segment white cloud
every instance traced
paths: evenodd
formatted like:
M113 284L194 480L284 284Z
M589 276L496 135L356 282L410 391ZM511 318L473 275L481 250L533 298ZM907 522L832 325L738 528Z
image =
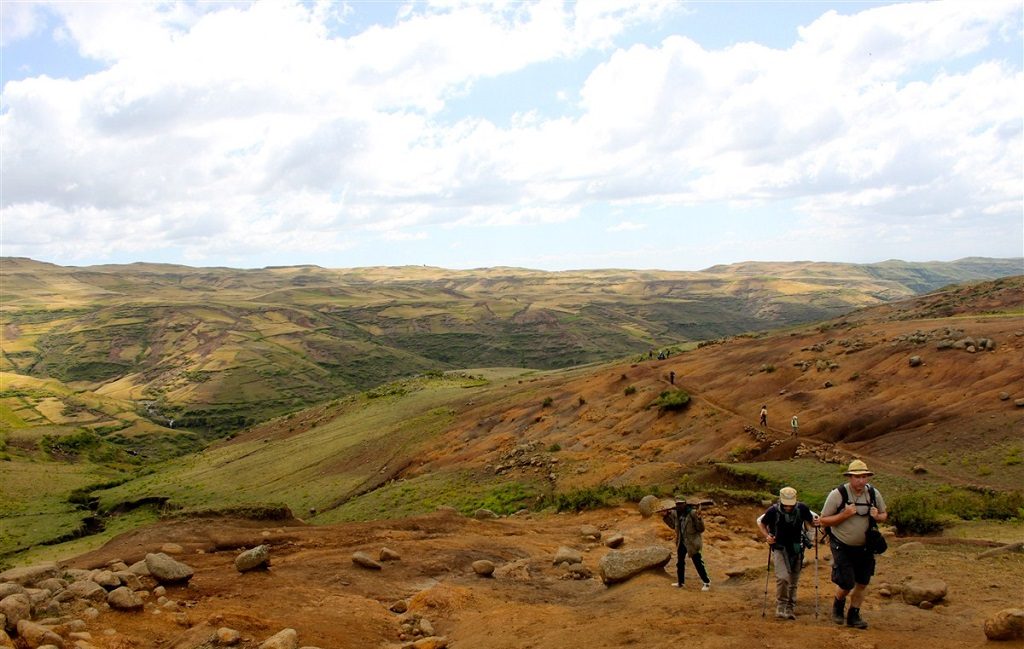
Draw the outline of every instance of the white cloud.
M46 4L83 55L109 62L106 70L75 80L38 77L6 82L0 114L5 252L61 260L179 248L187 259L258 259L261 249L292 250L297 264L304 250L348 251L376 240L425 242L427 227L440 226L462 241L467 229L547 227L582 219L589 205L616 205L624 217L606 233L626 233L647 227L631 210L725 204L746 212L785 202L807 221L792 218L781 227L819 235L805 224L838 218L831 241L881 236L871 223L906 232L933 218L955 227L995 230L1018 221L1024 194L1021 59L976 56L1006 39L1020 46L1021 7L1017 2L912 3L866 8L848 16L830 12L800 29L798 42L784 51L749 42L709 51L685 34L681 5L659 2L437 2L408 4L405 17L341 38L331 26L351 19L352 5L273 2L242 4ZM541 65L575 66L597 61L577 89L580 102L571 118L528 108L505 125L480 114L454 118L447 112L454 98L472 107L480 80L495 82ZM4 4L4 43L39 32L39 9ZM630 28L650 29L672 18L681 28L654 45L631 40ZM560 89L561 103L576 95Z
M611 233L641 230L647 228L646 224L640 223L636 223L626 220L627 221L622 221L606 229L606 231Z

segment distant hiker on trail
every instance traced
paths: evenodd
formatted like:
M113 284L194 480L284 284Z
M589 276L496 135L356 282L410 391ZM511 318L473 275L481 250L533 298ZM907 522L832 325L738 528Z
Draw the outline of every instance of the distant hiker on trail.
M850 595L850 607L845 619L846 626L865 630L868 625L860 616L860 608L865 598L866 590L875 571L875 556L867 544L867 534L873 523L884 522L888 517L884 500L879 492L867 483L873 474L862 460L853 460L844 475L849 477L849 482L834 489L828 494L819 519L820 524L828 528L833 559L832 580L837 586L831 620L837 624L843 624L847 595Z
M779 491L779 501L771 506L755 520L761 532L766 538L771 548L771 558L775 565L776 575L776 599L777 605L776 618L795 620L795 604L805 549L810 541L804 535L806 526L814 526L816 517L806 504L797 500L797 491L791 487L785 487Z
M673 386L674 384L675 377L675 373L674 371L670 371L670 382Z
M792 431L792 436L797 438L798 434L798 418L795 414L791 419Z
M685 560L688 555L703 583L702 590L706 591L710 590L711 585L702 556L702 537L705 527L700 511L700 505L695 502L677 500L674 508L667 510L663 515L664 523L675 531L675 539L677 551L677 581L671 586L683 588L685 581Z
M650 359L648 360L653 359L653 353L654 355L653 348L651 348L650 350L649 348L648 357Z
M767 427L767 406L763 405L760 411L760 425Z

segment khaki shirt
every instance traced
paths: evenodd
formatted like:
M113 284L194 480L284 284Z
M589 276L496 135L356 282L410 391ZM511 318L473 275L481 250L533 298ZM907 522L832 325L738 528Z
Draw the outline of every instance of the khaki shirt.
M869 527L870 519L870 497L867 485L860 496L854 493L848 482L845 486L849 500L857 505L858 516L853 516L830 528L835 538L845 545L854 546L864 546L866 542L866 533ZM838 489L833 489L829 494L821 512L821 516L831 516L836 514L846 506ZM886 511L885 503L880 492L876 488L875 493L875 505L880 514Z

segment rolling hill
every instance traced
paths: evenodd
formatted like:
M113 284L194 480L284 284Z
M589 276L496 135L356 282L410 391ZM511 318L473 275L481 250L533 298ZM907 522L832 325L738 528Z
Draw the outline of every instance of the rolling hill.
M95 399L113 399L159 427L191 430L198 443L306 406L365 391L389 381L424 373L475 367L508 367L549 370L642 355L651 348L681 350L699 341L818 322L859 308L887 303L952 284L1020 274L1021 259L967 259L945 263L886 262L868 265L811 263L744 263L692 272L606 270L550 272L498 267L461 271L424 267L327 269L311 266L249 270L144 264L77 268L9 257L0 259L0 371L46 380L53 379ZM105 420L105 414L74 403L84 419ZM50 398L37 392L12 396L28 399ZM183 438L182 453L195 447Z

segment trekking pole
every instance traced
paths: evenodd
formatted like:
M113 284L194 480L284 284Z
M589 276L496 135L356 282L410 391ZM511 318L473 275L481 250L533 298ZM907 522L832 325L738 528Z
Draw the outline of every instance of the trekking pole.
M770 571L771 562L772 546L773 545L769 544L768 551L768 559L766 569L766 581L765 586L764 599L762 611L762 615L763 619L766 615L766 612Z
M818 578L818 544L819 546L818 537L819 527L815 526L815 569L815 619L818 620L819 610Z

